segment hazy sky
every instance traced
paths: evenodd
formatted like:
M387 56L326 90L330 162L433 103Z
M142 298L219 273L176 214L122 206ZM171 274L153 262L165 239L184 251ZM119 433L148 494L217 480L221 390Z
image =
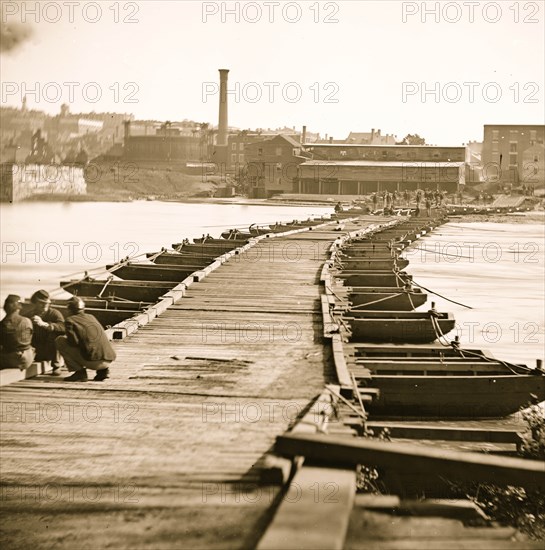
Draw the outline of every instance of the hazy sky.
M483 123L544 123L544 36L545 2L509 1L411 2L393 1L201 2L184 0L124 2L62 2L2 2L2 51L1 55L2 105L19 106L26 87L29 107L56 114L64 102L75 112L104 111L133 112L137 118L207 121L217 125L218 68L230 69L229 125L243 128L296 126L343 139L351 131L369 131L372 127L402 137L408 133L420 133L430 143L453 145L482 138ZM38 86L38 98L30 91Z

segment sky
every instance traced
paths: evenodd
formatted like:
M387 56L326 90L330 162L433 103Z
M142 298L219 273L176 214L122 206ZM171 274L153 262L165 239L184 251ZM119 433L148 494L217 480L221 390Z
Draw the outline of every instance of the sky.
M293 127L342 139L351 131L367 132L374 128L399 137L416 132L433 145L458 145L483 138L483 124L544 124L545 79L544 38L545 2L513 1L406 2L397 0L218 2L181 0L70 2L2 2L0 76L2 83L1 106L19 106L26 92L28 107L56 115L65 102L72 112L111 111L134 114L137 119L174 120L187 119L218 124L218 68L229 69L229 125L243 129Z

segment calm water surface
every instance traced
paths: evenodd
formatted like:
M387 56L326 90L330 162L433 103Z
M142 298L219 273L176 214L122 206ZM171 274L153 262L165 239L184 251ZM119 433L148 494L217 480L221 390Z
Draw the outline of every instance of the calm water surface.
M38 288L44 288L59 296L67 296L57 289L59 281L71 276L75 278L86 270L98 276L106 263L156 250L163 246L209 233L217 237L223 230L233 227L246 227L252 223L271 223L331 213L331 208L312 206L305 207L246 205L192 204L137 201L130 203L24 203L0 206L2 251L0 279L0 299L13 292L27 297ZM545 324L545 285L544 281L545 235L544 225L517 223L473 223L451 222L420 240L404 254L410 261L409 270L416 282L455 301L468 305L469 309L432 295L422 309L428 309L431 299L435 301L439 310L452 312L457 320L456 330L448 336L458 334L464 346L474 346L487 349L500 358L534 365L536 358L544 358Z
M543 225L518 223L471 223L451 222L439 228L429 236L418 240L412 249L404 254L410 261L407 271L413 275L415 281L436 292L473 308L469 309L435 296L430 296L427 304L418 309L429 309L430 300L435 300L438 310L453 312L457 322L455 330L448 336L459 335L464 346L475 346L488 349L498 358L535 365L535 359L544 357L545 311L545 287L544 274L545 252L545 230Z
M28 297L40 287L52 292L58 288L60 280L70 276L74 277L86 270L96 276L106 264L118 261L125 257L151 252L188 238L200 237L204 232L218 238L222 231L233 227L246 228L253 223L263 224L300 219L332 213L333 208L314 206L288 206L220 204L191 204L150 201L136 201L128 203L44 203L34 202L0 205L0 233L2 248L0 279L0 298L2 302L10 292ZM55 295L66 296L62 291L57 290Z

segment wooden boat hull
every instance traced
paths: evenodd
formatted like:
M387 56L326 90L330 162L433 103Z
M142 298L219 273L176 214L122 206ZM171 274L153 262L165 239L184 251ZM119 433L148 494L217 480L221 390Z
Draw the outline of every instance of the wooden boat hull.
M401 245L393 245L393 246L388 243L375 243L371 242L365 243L363 242L359 243L360 242L345 246L342 251L347 253L354 252L366 251L385 252L391 252L389 251L397 252L401 251L404 247Z
M241 245L229 244L229 240L225 240L226 245L191 244L173 243L172 248L179 252L186 253L186 252L199 255L206 257L211 256L218 257L239 247Z
M346 271L336 274L335 277L340 278L346 286L356 287L360 286L391 287L399 287L403 286L408 282L412 282L412 275L403 272L395 273L391 270L385 270L383 271Z
M495 359L488 350L477 348L465 348L458 350L452 347L446 347L438 343L425 345L399 344L395 345L389 344L375 344L353 344L351 347L351 353L356 359L381 361L396 361L397 364L401 361L412 361L416 360L425 361L435 361L447 359L451 361L455 359L464 359L468 357L473 361L480 360L487 362L484 356L489 360L495 361Z
M101 292L103 297L114 297L134 301L155 302L178 283L168 283L161 281L112 281L108 283L104 280L94 280L88 279L81 281L63 281L59 284L66 291L72 294L82 296L98 296Z
M348 270L387 270L396 267L399 269L403 269L408 266L409 260L396 258L384 259L347 259L343 258L342 263L343 267Z
M236 235L238 239L248 239L272 232L270 228L259 228L257 229L253 229L249 232L245 231L237 231ZM221 234L222 239L228 240L230 235L232 234L231 231L226 231Z
M215 260L215 257L205 258L197 254L185 254L164 252L159 254L149 254L148 256L154 264L161 265L177 265L181 266L186 265L193 265L191 266L199 265L203 268L211 263Z
M536 375L527 375L506 374L502 375L473 376L373 376L368 385L380 389L380 397L366 406L373 416L405 416L462 417L502 417L517 412L522 406L526 406L532 399L530 394L536 395L540 401L545 400L545 377Z
M385 249L371 250L373 249L364 249L360 250L343 250L339 256L342 261L347 260L363 259L380 260L389 260L394 259L398 257L398 253Z
M350 342L379 342L402 343L426 343L433 342L437 337L431 318L425 314L416 314L408 312L385 312L361 311L353 310L346 319L350 322L352 333ZM448 334L455 326L455 320L451 314L439 314L442 315L436 319L442 334Z
M424 304L427 300L427 294L418 291L406 292L402 290L390 292L364 292L353 289L349 296L352 305L364 310L383 310L410 311Z
M91 309L101 309L116 310L120 311L124 310L135 311L140 311L154 304L152 302L134 301L128 301L109 299L102 299L80 295L81 299L85 302L86 310ZM61 308L66 308L68 300L62 299L52 299L52 306L58 309Z
M121 310L97 308L87 308L86 306L85 312L96 317L100 324L105 328L109 326L113 326L135 315L142 312L138 310ZM69 313L66 306L56 306L56 307L66 319Z
M242 246L248 243L247 239L223 238L218 239L214 238L206 238L203 243L203 238L197 238L192 240L196 244L203 244L224 246L226 244L233 246Z
M150 281L171 281L177 284L196 271L203 268L200 266L176 266L168 265L160 266L156 265L134 264L129 263L116 269L113 273L117 276L123 279ZM108 265L106 269L111 269L115 265Z

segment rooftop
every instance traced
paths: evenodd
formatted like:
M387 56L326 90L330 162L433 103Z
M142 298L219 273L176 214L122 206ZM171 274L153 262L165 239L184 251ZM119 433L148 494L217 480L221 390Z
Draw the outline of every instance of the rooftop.
M336 143L316 143L308 144L308 143L304 145L307 147L338 147L345 148L349 147L360 148L374 148L378 147L383 148L425 148L429 149L433 148L446 149L463 149L466 147L462 145L448 146L424 145L401 145L379 144L358 144Z
M372 166L396 167L401 166L408 166L412 167L416 166L421 167L457 167L465 165L465 161L454 161L448 162L440 161L436 162L424 161L374 161L370 160L340 161L333 160L329 161L317 160L310 160L301 164L301 166L333 166L351 166L355 167Z

